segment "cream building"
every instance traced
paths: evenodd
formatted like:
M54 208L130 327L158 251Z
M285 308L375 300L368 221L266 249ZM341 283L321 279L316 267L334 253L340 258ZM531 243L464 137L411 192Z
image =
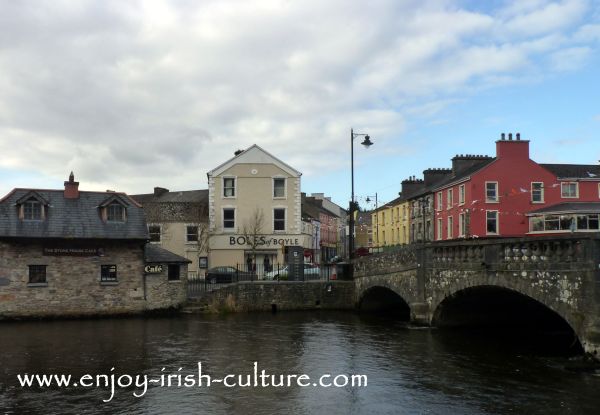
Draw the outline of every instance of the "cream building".
M380 207L373 212L371 222L374 245L378 247L405 244L409 243L410 227L410 221L409 202L401 197L400 197Z
M250 262L259 269L284 263L287 247L292 246L311 247L311 242L307 234L302 232L301 217L301 173L267 152L256 144L243 151L236 153L236 156L208 172L209 208L209 237L208 241L209 267L246 265Z

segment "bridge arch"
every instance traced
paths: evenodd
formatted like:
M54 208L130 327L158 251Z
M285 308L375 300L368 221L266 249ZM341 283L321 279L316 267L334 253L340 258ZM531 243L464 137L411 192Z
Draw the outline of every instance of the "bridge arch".
M378 311L385 312L392 312L399 318L408 321L410 320L411 314L410 306L406 299L404 298L392 288L381 285L373 285L363 291L358 300L357 306L359 310L370 312Z
M570 348L574 350L581 350L582 340L580 328L570 310L544 298L539 292L522 290L495 284L481 284L456 289L432 305L431 325L438 327L488 327L513 330L526 329L536 332L552 332L554 336L561 334L566 342L570 343Z

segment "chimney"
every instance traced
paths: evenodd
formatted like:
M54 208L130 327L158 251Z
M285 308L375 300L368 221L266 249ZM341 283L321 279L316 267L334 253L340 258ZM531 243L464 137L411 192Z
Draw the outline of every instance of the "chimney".
M407 179L401 182L401 193L407 198L421 190L425 188L425 184L423 180L418 179L414 176L412 176Z
M465 154L467 155L460 154L452 158L452 174L456 174L461 171L466 169L483 163L490 160L491 157L484 155L475 155Z
M78 191L79 182L75 182L74 179L74 175L72 171L69 176L69 180L64 182L64 198L69 199L78 199L79 197L79 189Z
M160 187L154 187L154 196L158 197L164 194L169 192L169 189L164 188Z
M452 173L452 169L436 168L431 168L423 171L424 181L425 186L429 186L440 182L446 177Z
M244 152L244 150L239 149L234 152L234 156L238 156L240 154Z
M529 159L529 140L522 140L520 133L516 133L516 138L514 141L512 133L510 133L507 140L502 139L503 134L501 135L501 139L496 141L496 157L500 159L501 158L509 158L517 160L525 160Z

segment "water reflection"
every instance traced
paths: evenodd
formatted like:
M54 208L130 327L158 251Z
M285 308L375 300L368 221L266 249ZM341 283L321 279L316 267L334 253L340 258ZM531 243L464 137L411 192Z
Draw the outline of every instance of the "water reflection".
M360 315L349 313L265 313L219 316L198 316L165 318L5 323L1 324L0 413L122 413L145 414L176 413L247 414L367 414L427 413L432 414L502 414L525 413L564 414L595 413L600 407L600 377L564 370L567 357L537 357L506 337L492 338L490 333L419 329L412 328L401 322L376 315ZM134 388L118 391L110 403L102 403L110 394L107 389L24 389L17 386L16 373L64 373L76 376L111 373L144 374L159 377L163 368L169 373L195 373L198 360L212 377L251 373L254 360L271 374L309 374L313 379L323 374L366 374L369 382L367 388L227 388L220 384L205 388L151 387L143 398L133 398Z

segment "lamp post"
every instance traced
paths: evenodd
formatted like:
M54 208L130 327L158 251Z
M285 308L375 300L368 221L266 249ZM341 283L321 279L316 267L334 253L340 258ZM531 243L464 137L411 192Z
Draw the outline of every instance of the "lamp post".
M351 127L351 197L349 213L350 214L349 223L348 253L348 258L352 259L354 255L354 212L356 209L356 205L354 193L354 177L353 144L355 137L365 137L361 144L367 148L368 148L373 144L370 140L369 134L355 133Z
M376 192L375 194L375 225L376 231L375 238L377 242L377 247L379 246L379 242L378 223L378 211L377 213L378 205L378 196ZM367 204L371 202L370 196L367 196L366 200Z

